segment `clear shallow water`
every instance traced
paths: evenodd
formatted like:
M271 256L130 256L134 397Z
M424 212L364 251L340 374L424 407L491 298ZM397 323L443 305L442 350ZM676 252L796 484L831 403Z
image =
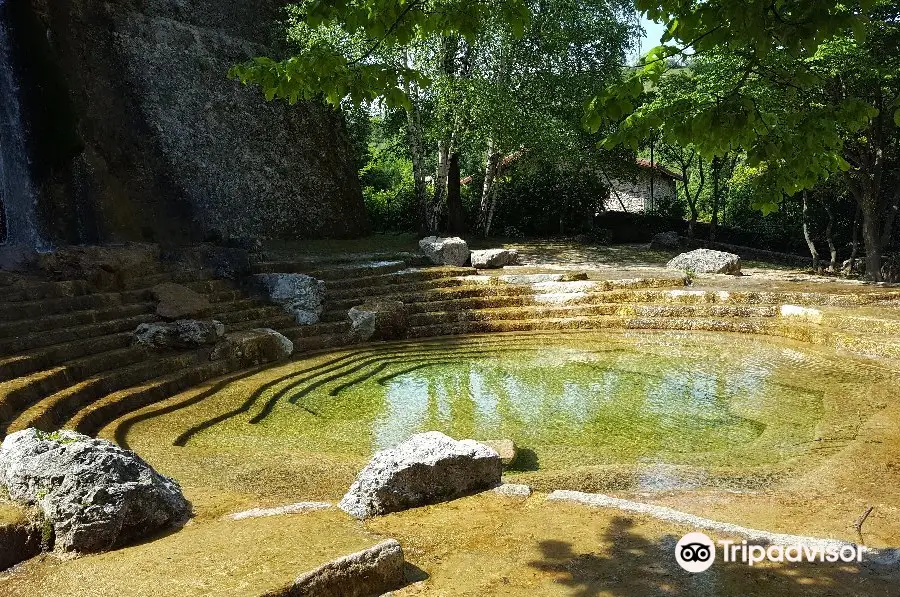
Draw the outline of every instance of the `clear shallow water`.
M524 450L516 469L549 471L602 466L641 466L648 486L666 483L667 469L655 465L683 465L739 469L775 464L805 455L824 455L851 441L863 419L888 398L887 372L821 350L773 339L697 333L565 334L552 341L542 336L497 337L471 341L394 346L324 356L261 374L223 392L242 399L257 389L249 410L182 436L186 444L211 446L227 442L231 449L278 450L365 457L421 431L438 430L457 438L512 439Z

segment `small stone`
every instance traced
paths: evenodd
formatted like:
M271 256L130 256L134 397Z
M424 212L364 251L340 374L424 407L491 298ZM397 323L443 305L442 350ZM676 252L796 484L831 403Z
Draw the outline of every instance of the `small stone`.
M354 337L361 341L376 340L397 340L405 337L407 326L406 308L402 301L377 301L351 308L347 314L352 323L351 330Z
M507 497L527 498L531 496L532 492L531 488L529 486L522 484L503 484L493 490L497 494Z
M508 439L502 439L498 440L486 440L479 442L497 452L504 466L508 466L515 460L517 453L517 449L513 441Z
M419 241L419 245L424 254L436 265L463 266L469 261L470 253L467 243L463 239L456 237L443 238L434 236L430 236Z
M332 561L316 569L297 578L290 587L267 594L263 597L371 597L377 595L382 595L405 585L405 558L400 544L395 539L390 539L371 548Z
M293 343L287 338L275 330L264 328L237 332L226 335L224 340L214 347L209 360L234 360L246 366L251 366L286 359L293 353Z
M740 255L707 249L698 249L693 251L679 255L673 259L667 264L667 268L682 271L691 271L696 273L741 275L741 260Z
M28 429L7 436L0 447L0 487L4 487L12 500L26 507L37 507L53 529L55 547L60 550L86 553L106 551L149 535L183 520L190 514L190 506L176 481L159 474L135 454L105 440L96 439L68 430L51 433Z
M224 336L225 326L221 322L214 320L179 320L171 323L159 322L141 324L134 332L136 343L153 348L162 349L183 349L215 344Z
M159 316L169 320L188 319L204 315L210 311L211 305L206 297L180 284L166 283L155 286L151 290L151 294L157 302L156 312Z
M301 502L274 508L257 508L236 513L228 516L228 519L236 521L253 518L267 517L294 514L300 514L317 511L326 510L332 508L333 504L326 502Z
M518 261L519 256L518 251L510 249L491 249L487 250L471 251L471 263L473 267L480 269L485 269L500 268L511 265L515 265Z
M415 435L394 448L378 452L361 472L339 505L342 510L360 519L449 500L500 485L502 464L497 453L484 445L472 440L457 441L439 432L428 432Z

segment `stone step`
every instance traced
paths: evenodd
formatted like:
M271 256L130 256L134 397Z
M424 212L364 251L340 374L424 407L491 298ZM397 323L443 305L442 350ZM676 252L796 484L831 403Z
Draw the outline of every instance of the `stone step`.
M71 360L61 366L48 369L0 383L0 421L6 426L16 415L42 399L97 374L118 368L127 367L148 360L148 351L135 347L122 348Z
M11 423L8 429L10 433L31 427L48 431L60 428L79 411L95 401L111 393L138 385L152 379L179 371L201 363L208 362L208 351L193 351L175 355L151 359L123 368L119 368L98 374L66 388L40 401L24 412Z
M371 276L398 272L411 266L406 260L391 259L381 261L338 263L329 265L320 261L271 261L254 264L253 273L299 273L309 275L315 278L328 281Z
M282 317L287 316L290 322L294 319L286 314L282 308L257 301L248 303L242 303L240 309L215 313L211 318L218 320L226 325L226 332L245 322L256 321L264 321L270 319L274 321L280 321Z
M111 293L98 293L79 296L0 304L0 321L8 322L29 319L35 319L79 311L96 310L101 310L144 302L153 301L149 291L128 291Z
M411 327L408 331L408 338L423 338L460 335L476 333L511 332L550 330L607 329L657 329L711 331L748 333L764 333L767 329L765 320L732 318L728 319L597 316L582 316L578 317L566 317L516 320L468 321Z
M436 279L366 287L354 287L326 293L326 303L341 303L348 300L355 300L360 303L374 298L397 294L409 294L423 292L438 289L447 289L466 286L471 284L462 277L441 277Z
M520 296L533 296L534 292L531 288L525 286L507 285L469 284L463 286L406 292L401 292L380 296L378 300L399 300L408 305L424 302L433 302L469 298ZM338 300L326 300L327 311L345 311L364 302L367 297L357 297Z
M111 307L107 309L80 311L58 315L0 323L0 338L5 338L49 330L73 327L120 319L125 319L144 314L151 314L155 312L155 303L136 303L131 305Z
M279 330L279 331L293 342L318 336L327 336L342 335L350 332L351 326L350 321L338 322L321 323L305 326L294 326Z
M69 342L31 350L15 355L0 359L0 382L31 374L38 371L55 367L67 362L90 355L100 354L105 352L130 347L134 335L130 332L124 332L95 338L81 339Z
M416 327L441 324L473 321L528 320L546 317L551 318L565 318L589 316L648 317L674 317L679 318L692 317L727 318L767 318L776 317L779 313L778 308L769 306L693 305L654 305L599 303L599 304L570 306L536 305L456 311L428 312L417 313L410 316L409 321L410 327Z
M105 425L125 414L163 400L208 380L228 374L236 368L235 364L228 361L205 361L167 374L148 379L143 382L108 394L83 407L66 421L62 423L62 427L69 428L93 436Z
M268 315L260 318L234 322L227 324L226 329L226 333L237 331L265 328L272 329L277 331L295 327L296 323L294 317L290 316L279 309L277 313Z
M91 292L89 284L83 280L74 280L59 282L34 282L18 284L0 289L0 302L4 303L15 302L24 302L86 295Z
M92 338L123 332L134 331L138 325L159 319L155 314L142 314L126 318L72 327L46 330L29 334L0 339L0 354L14 354L37 348L83 339Z
M362 288L367 288L405 284L459 276L474 275L477 271L473 268L443 267L432 267L428 268L407 268L394 273L331 280L326 283L328 294L332 295L349 289Z

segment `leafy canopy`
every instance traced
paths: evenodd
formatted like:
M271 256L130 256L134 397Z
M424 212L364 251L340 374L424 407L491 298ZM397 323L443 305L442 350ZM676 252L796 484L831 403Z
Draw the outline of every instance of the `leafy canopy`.
M301 21L311 30L328 32L309 37L302 52L283 61L260 57L234 67L230 74L246 84L259 84L269 99L284 99L292 103L322 96L331 104L338 105L347 100L355 104L382 99L388 107L409 107L410 100L405 91L409 84L425 85L429 79L422 71L390 59L392 51L436 35L457 35L470 41L490 23L503 26L514 34L521 35L528 24L530 15L526 0L304 0L297 5Z
M634 147L649 135L659 133L665 142L696 146L707 159L738 150L746 151L749 166L764 180L760 187L772 191L759 206L765 210L773 209L783 193L792 194L851 166L842 154L846 137L864 129L885 107L863 93L825 94L833 69L844 69L854 62L867 62L867 71L873 74L866 86L883 83L885 77L896 76L896 67L879 68L870 61L871 48L864 47L868 34L896 22L897 16L873 11L890 2L825 0L709 0L705 1L663 0L636 0L636 4L649 18L666 23L667 28L660 45L652 50L615 85L610 86L587 103L585 123L592 132L613 124L616 130L603 141L606 147L625 144ZM856 60L837 62L836 50L842 45ZM891 113L900 107L894 98ZM892 117L900 123L900 110Z

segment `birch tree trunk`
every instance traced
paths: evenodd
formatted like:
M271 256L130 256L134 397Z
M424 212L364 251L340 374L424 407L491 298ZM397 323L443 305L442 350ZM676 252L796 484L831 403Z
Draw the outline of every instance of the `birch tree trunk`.
M494 183L496 179L501 159L501 154L497 150L495 142L489 139L485 165L485 171L479 217L479 228L482 235L486 237L490 234L491 228L496 206L496 199L494 191Z
M427 221L428 201L426 179L424 143L424 135L418 103L417 94L408 81L405 84L405 90L413 105L407 112L407 132L410 149L414 182L414 190L421 217L421 222L423 229L428 230ZM403 59L407 68L410 67L408 53L404 53Z
M803 235L810 252L812 259L812 267L815 272L819 271L820 260L818 252L812 239L809 231L808 198L807 193L805 190L802 194L802 227Z

